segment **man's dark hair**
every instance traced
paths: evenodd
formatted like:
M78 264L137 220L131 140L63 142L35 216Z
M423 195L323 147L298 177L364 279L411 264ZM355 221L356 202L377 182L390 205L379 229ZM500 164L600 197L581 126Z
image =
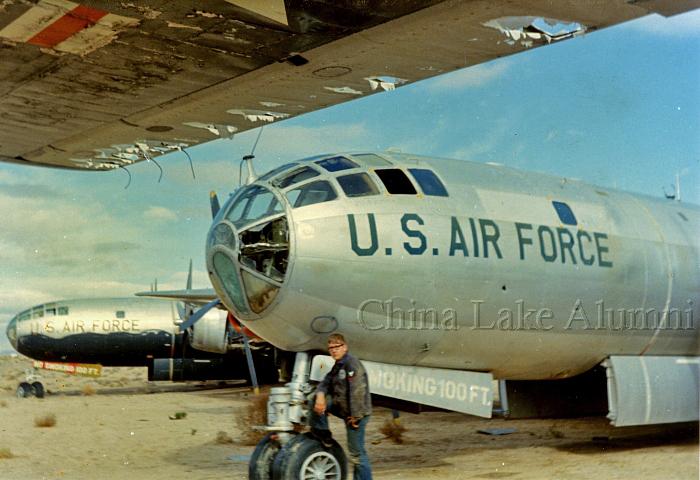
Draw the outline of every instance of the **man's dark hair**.
M336 342L344 345L348 345L347 344L343 335L339 333L334 333L330 335L329 336L327 342L330 344Z

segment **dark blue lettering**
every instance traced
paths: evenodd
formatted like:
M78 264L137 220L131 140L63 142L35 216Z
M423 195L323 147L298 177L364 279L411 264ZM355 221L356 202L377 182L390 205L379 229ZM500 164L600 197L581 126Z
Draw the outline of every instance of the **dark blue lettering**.
M587 257L584 252L582 241L582 237L586 236L585 237L590 244L592 242L591 237L587 232L583 230L579 230L577 233L577 241L579 249L580 257L584 264L589 266L593 264L595 260L595 256Z
M469 256L468 250L465 241L462 231L457 218L453 216L451 219L451 241L450 245L449 256L454 256L455 252L458 250L462 251L463 256Z
M607 240L608 238L607 234L596 232L594 232L594 237L597 249L598 258L598 262L599 266L604 267L612 267L613 263L609 261L603 259L603 254L609 251L608 247L601 244L600 240Z
M500 237L500 233L499 229L497 225L494 221L487 219L479 219L481 233L484 251L484 257L488 258L488 253L489 251L488 246L490 242L493 246L498 258L502 258L501 252L497 242ZM492 229L492 233L487 233L486 228L491 227Z
M370 246L366 248L360 247L358 243L356 223L355 222L355 218L353 214L347 214L349 224L351 247L354 252L359 256L371 256L378 250L378 242L376 224L374 214L370 213L367 215L369 224L370 236Z
M541 254L543 259L547 262L553 262L557 257L556 246L555 242L554 233L546 226L543 225L538 227L538 234ZM545 248L543 235L545 231L548 234L551 247L551 254L547 253Z
M520 259L524 260L525 257L524 248L525 245L532 245L533 243L532 239L526 238L522 236L522 230L532 230L532 225L530 224L516 222L515 224L518 238Z
M566 251L568 251L571 257L573 264L577 264L577 262L573 251L573 247L575 242L573 236L570 231L564 228L557 228L558 238L560 246L561 259L562 263L566 263ZM564 241L564 236L568 236L568 241Z
M427 241L425 236L418 230L410 230L407 222L414 221L420 225L424 225L424 222L420 216L416 214L404 214L401 220L402 230L408 237L418 239L420 242L418 246L414 247L409 242L404 242L403 245L406 252L412 255L419 255L423 254L427 247Z

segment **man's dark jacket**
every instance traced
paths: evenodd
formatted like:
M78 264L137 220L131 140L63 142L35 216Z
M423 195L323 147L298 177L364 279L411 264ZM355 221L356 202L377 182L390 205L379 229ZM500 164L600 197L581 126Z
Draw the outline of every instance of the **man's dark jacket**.
M361 418L371 413L371 398L369 389L367 372L361 362L347 352L333 367L317 388L317 392L321 392L332 399L332 412L343 418L351 417Z

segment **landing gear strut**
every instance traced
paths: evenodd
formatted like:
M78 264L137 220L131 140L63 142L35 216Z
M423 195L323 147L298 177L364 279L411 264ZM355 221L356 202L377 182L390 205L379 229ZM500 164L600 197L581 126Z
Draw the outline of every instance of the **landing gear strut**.
M341 480L345 479L347 471L347 460L342 448L334 440L328 448L308 433L302 434L295 432L295 427L306 425L309 415L308 398L314 391L314 386L309 383L310 361L308 354L297 352L291 382L282 387L272 387L268 404L268 425L263 428L270 433L257 444L249 464L249 480L310 480L314 479Z

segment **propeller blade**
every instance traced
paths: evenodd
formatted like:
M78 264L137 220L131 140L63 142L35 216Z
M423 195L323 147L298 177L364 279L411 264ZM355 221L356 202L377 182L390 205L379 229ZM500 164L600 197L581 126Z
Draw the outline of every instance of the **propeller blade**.
M216 192L212 191L210 193L210 201L212 216L212 218L216 217L220 209L220 204Z
M188 275L186 284L186 288L187 290L191 290L192 288L192 259L190 259Z
M179 326L180 331L184 331L186 330L197 322L213 308L217 307L221 303L220 299L216 298L205 305L198 310Z

